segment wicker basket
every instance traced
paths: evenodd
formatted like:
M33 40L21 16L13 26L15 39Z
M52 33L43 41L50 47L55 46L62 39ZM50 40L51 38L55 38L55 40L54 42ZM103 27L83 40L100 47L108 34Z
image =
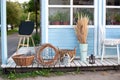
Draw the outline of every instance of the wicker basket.
M12 57L15 62L18 66L26 66L31 65L34 59L34 56L32 55L28 56L22 55L15 55Z

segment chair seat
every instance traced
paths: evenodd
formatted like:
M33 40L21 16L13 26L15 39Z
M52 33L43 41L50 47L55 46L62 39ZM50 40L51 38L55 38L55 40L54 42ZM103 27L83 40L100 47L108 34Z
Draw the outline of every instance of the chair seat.
M120 39L104 39L104 40L103 44L106 45L116 45L120 44Z

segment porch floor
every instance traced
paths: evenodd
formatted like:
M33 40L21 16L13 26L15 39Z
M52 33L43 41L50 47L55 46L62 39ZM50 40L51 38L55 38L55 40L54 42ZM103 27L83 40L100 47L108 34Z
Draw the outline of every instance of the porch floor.
M110 59L104 59L102 63L100 60L101 59L96 59L95 62L95 64L89 64L89 63L88 61L84 62L81 61L77 59L70 63L70 65L64 65L58 62L56 65L52 66L42 66L42 65L37 63L37 62L34 61L31 65L27 66L17 66L13 60L12 61L12 57L11 60L10 58L8 64L3 66L3 70L4 68L5 72L8 71L17 70L15 71L24 72L33 70L37 70L40 69L38 70L43 69L52 69L54 71L74 71L78 69L79 67L79 70L83 71L87 71L90 70L88 71L93 70L93 71L96 70L119 70L120 68L120 64L118 64L117 59L112 58Z
M83 62L78 59L74 59L73 62L70 63L70 65L65 65L61 64L58 60L58 63L56 65L50 66L44 66L40 64L39 65L36 61L32 61L34 62L30 65L28 66L20 66L16 65L11 56L8 60L8 63L5 65L3 65L1 66L5 72L8 71L13 71L15 70L21 72L25 72L34 70L47 69L51 69L53 71L76 71L78 69L82 71L95 70L120 70L120 63L117 62L117 58L106 58L101 62L100 58L96 58L95 60L95 64L89 64L89 63L88 61L84 62ZM22 48L19 50L21 53L25 52L23 53L28 53L24 51L28 51L24 48ZM30 50L34 50L35 49L29 48ZM15 55L14 53L12 56Z

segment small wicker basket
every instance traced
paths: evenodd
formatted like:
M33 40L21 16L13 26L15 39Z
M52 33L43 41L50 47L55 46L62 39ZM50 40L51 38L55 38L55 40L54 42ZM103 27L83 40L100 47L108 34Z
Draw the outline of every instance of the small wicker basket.
M34 59L34 56L33 55L27 56L26 56L22 54L18 55L15 55L12 57L15 62L18 66L26 66L31 65Z

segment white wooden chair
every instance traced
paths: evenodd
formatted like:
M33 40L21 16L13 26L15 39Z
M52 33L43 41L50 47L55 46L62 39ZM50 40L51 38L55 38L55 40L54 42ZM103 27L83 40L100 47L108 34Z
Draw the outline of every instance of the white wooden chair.
M102 26L100 29L101 33L100 32L101 36L102 50L101 61L103 61L104 56L106 52L105 51L106 48L116 48L117 52L118 64L120 59L119 49L120 39L108 38L105 37L105 30Z

